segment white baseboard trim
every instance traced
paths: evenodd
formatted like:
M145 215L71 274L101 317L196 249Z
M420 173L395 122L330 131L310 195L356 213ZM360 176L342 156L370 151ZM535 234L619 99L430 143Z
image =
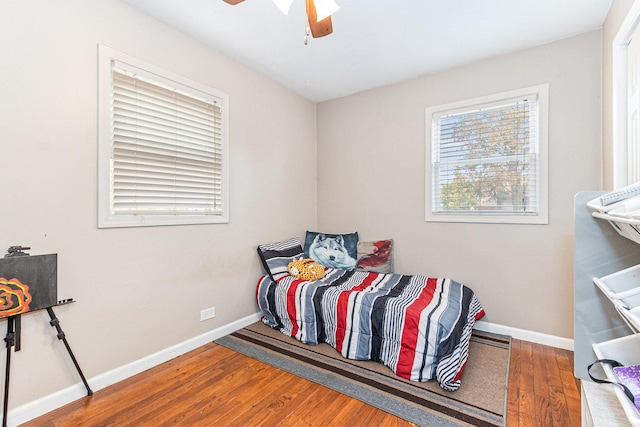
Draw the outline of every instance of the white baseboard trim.
M121 381L197 348L251 324L259 320L261 316L259 312L196 337L170 347L133 362L98 375L86 381L94 392ZM7 414L7 425L11 427L17 426L86 396L86 389L81 381L67 388L43 397L10 410Z
M517 339L536 343L572 351L574 350L574 340L555 336L533 331L527 330L491 323L484 321L475 321L474 329L487 332L508 335Z

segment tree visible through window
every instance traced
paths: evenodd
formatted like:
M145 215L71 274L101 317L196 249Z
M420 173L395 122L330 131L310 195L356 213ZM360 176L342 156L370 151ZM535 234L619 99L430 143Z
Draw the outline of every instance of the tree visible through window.
M546 170L546 159L541 169L541 149L546 138L541 138L541 98L546 100L546 93L541 95L539 89L521 95L505 94L494 97L427 109L427 122L430 128L430 171L426 172L430 179L427 216L427 220L476 220L481 217L483 222L498 218L500 222L537 222L543 208L546 222L546 199L541 203L541 197L546 198L546 191L542 191L541 182L546 182L546 177L541 176L541 172ZM515 217L533 217L533 219L508 220ZM542 107L546 115L546 104Z

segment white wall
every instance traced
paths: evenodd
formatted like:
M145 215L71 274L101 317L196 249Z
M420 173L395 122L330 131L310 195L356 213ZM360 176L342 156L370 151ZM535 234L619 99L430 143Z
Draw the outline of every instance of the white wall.
M33 254L59 253L59 298L75 298L78 302L56 310L72 347L88 379L254 313L255 285L261 272L255 245L297 235L316 225L316 138L315 105L260 75L115 0L0 1L0 76L0 201L0 257L11 244L31 245ZM230 95L230 224L97 230L96 224L97 88L97 45L101 43L225 92ZM10 408L25 404L80 381L44 312L23 315L22 350L12 358ZM216 318L200 323L200 310L215 305ZM290 162L292 158L309 160L305 162Z
M361 239L394 238L397 272L453 278L475 290L487 313L487 322L573 339L573 196L577 191L601 188L601 31L596 31L579 36L444 72L318 104L318 229L328 232L359 231ZM549 225L426 223L424 219L425 185L425 107L527 87L545 83L550 83L549 156Z

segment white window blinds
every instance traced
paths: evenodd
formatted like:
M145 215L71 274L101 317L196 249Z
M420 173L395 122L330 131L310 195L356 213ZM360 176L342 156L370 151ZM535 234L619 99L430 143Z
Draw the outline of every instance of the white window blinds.
M494 99L485 102L469 104L459 103L452 108L434 109L426 119L431 121L431 150L430 211L428 216L456 216L479 217L500 216L505 217L528 216L538 216L541 208L541 181L540 158L540 110L538 93L532 92L514 97Z
M99 153L98 164L99 180L98 227L104 227L217 223L228 222L228 95L104 46L99 47Z
M112 71L113 83L113 108L112 211L117 214L221 214L222 208L222 110L217 99L200 99L175 89L171 89L114 67Z

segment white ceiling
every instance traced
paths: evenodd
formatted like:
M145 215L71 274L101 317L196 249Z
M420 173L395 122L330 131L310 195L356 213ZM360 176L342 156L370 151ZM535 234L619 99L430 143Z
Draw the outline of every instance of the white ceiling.
M333 33L323 38L309 39L308 45L303 44L306 20L304 0L295 0L287 17L269 0L247 0L235 7L220 0L121 0L126 3L200 41L269 77L314 102L319 102L435 72L601 28L613 0L335 0L342 8L332 16Z

